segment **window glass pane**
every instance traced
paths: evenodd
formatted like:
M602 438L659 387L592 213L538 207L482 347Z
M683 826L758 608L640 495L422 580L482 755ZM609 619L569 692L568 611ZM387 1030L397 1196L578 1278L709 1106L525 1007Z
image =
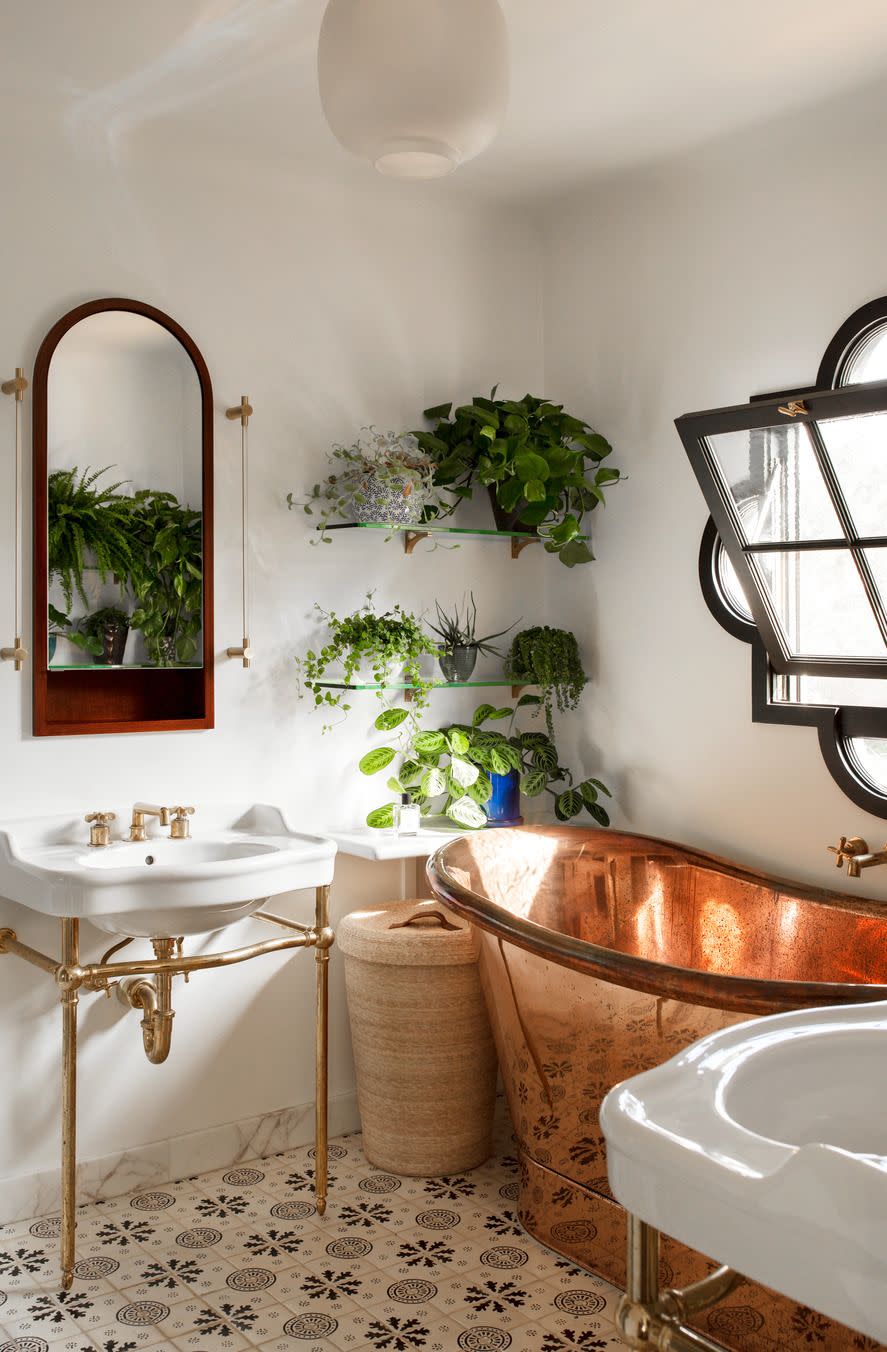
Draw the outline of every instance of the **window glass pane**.
M842 386L870 381L878 381L887 379L887 323L877 328L862 341L847 363L840 383Z
M875 413L861 416L822 420L818 424L859 535L887 535L887 413Z
M742 519L747 543L833 539L841 538L843 534L818 466L806 429L802 424L717 434L708 438L724 483L738 509L743 504Z
M802 674L798 676L775 676L772 681L771 701L778 704L805 705L844 706L887 708L887 680L880 679L806 676Z
M871 737L851 738L846 743L846 748L860 776L869 787L880 793L887 794L887 739Z
M806 552L792 551L755 554L749 558L771 600L789 654L794 657L885 658L887 652L850 551L826 549ZM885 555L887 551L875 550L868 553Z

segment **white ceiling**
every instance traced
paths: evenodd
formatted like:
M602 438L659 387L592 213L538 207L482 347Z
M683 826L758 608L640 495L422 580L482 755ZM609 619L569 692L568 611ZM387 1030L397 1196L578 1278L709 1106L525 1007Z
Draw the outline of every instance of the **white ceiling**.
M602 173L654 161L780 114L819 103L855 85L873 82L887 72L887 4L880 0L608 0L504 0L512 51L512 91L506 125L495 146L448 181L456 189L498 197L523 196L567 190ZM322 121L316 91L315 46L324 0L76 0L27 0L4 30L0 67L3 113L38 105L65 120L69 134L99 133L119 146L134 133L214 145L217 152L273 158L355 179L373 172L342 152Z

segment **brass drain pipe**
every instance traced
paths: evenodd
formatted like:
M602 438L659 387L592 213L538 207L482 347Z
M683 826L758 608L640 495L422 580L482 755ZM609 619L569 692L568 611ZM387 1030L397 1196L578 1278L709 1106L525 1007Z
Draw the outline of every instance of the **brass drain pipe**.
M172 973L159 971L153 977L137 976L122 979L117 985L118 999L126 1006L141 1010L143 1015L141 1022L144 1052L151 1064L162 1064L167 1058L170 1051L174 1013L172 1006ZM175 945L173 939L165 938L152 940L155 956L159 960L172 958Z

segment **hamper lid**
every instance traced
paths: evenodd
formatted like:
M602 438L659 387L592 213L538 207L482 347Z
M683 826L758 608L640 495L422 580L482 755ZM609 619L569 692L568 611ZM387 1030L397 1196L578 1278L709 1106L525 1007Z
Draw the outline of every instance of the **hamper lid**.
M336 944L346 955L377 963L401 966L427 966L472 964L476 961L477 950L471 925L434 900L412 899L352 912L341 920L336 930Z

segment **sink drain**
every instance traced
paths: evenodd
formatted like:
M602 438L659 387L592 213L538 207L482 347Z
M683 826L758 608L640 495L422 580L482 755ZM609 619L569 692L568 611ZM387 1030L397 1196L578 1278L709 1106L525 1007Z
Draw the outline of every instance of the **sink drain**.
M155 863L155 859L153 855L147 855L144 862L148 865L152 865Z

